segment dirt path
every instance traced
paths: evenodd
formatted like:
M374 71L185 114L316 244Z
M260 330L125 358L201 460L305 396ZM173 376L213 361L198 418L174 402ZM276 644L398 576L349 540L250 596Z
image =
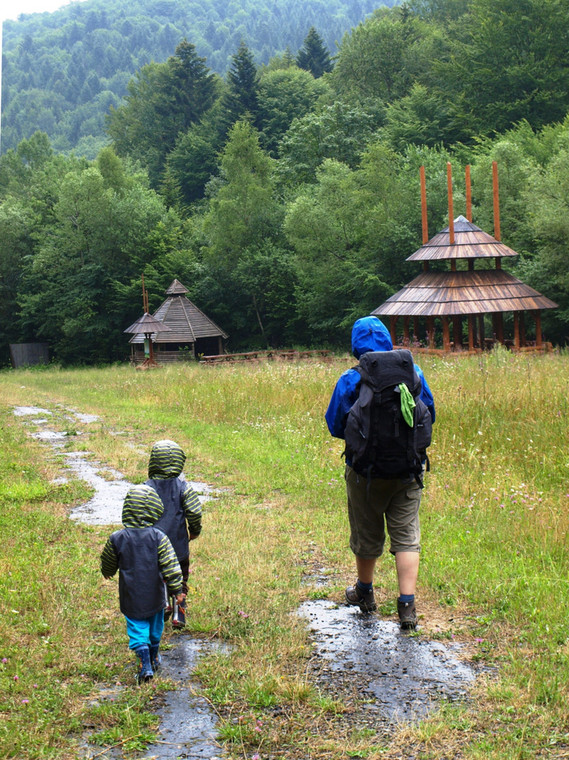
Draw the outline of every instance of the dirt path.
M306 619L315 645L315 652L311 662L312 676L324 690L350 703L350 692L354 702L360 703L358 720L379 731L407 722L418 722L445 701L465 700L476 677L474 669L462 659L459 644L448 645L419 636L402 634L397 624L374 615L363 615L359 610L320 599L303 603L298 613ZM172 638L172 647L163 656L164 673L179 686L176 690L165 693L157 713L160 717L160 739L144 753L133 756L139 758L197 758L213 760L222 756L216 737L216 715L191 679L198 657L211 646L183 634ZM73 510L71 518L85 523L117 525L121 522L122 502L130 485L121 474L104 467L104 478L101 465L88 459L85 451L65 451L65 465L73 474L89 483L96 493L89 501ZM26 420L32 436L61 451L66 435L49 427L52 414L49 410L32 407L15 407L14 414ZM70 419L87 427L98 418L68 410ZM192 482L201 500L212 499L214 489L205 484ZM123 756L108 749L104 757L114 759ZM326 573L318 580L317 585L326 588ZM86 746L86 759L98 753ZM366 698L362 714L362 694Z

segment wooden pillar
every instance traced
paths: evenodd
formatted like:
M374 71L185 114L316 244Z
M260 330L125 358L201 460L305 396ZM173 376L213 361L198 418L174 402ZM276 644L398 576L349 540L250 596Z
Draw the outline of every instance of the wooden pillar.
M484 315L478 315L479 337L479 345L482 350L485 348L485 338L484 319Z
M503 323L503 316L501 312L497 312L492 315L494 337L499 343L503 344L504 340Z
M536 347L541 349L542 345L542 341L541 318L541 311L534 311L534 317L536 325Z
M420 179L421 199L422 221L422 240L424 246L428 241L428 228L427 209L426 190L425 171L424 166L420 166Z
M499 196L499 187L497 161L493 161L492 165L493 175L493 200L494 222L494 236L497 241L501 240L500 221Z
M404 316L404 332L403 345L407 347L410 345L409 326L409 316Z
M472 222L472 211L471 188L471 178L470 165L465 166L465 174L466 196L466 217L469 222Z
M468 315L468 342L469 350L473 352L475 345L475 323L473 315Z
M428 344L429 348L434 349L435 347L435 332L434 317L430 316L427 319L427 334Z
M448 200L449 222L449 244L453 246L455 242L454 231L454 217L453 206L452 183L452 173L451 166L450 162L447 162L447 192Z
M520 337L521 345L523 348L526 344L525 316L523 311L519 312L520 324Z
M413 325L414 341L418 343L420 339L419 337L420 333L420 326L419 319L418 317L414 317L413 321Z
M455 345L455 349L462 348L463 344L462 337L462 317L458 315L453 317L453 340Z
M520 313L516 311L513 315L514 319L514 346L517 350L521 347L520 328Z
M390 333L393 346L395 346L397 341L396 340L396 326L398 317L396 316L391 316L390 319Z
M449 323L449 319L447 315L442 316L443 338L443 350L449 353L450 349L450 338Z
M496 332L498 340L501 344L504 344L504 332L503 313L500 312L496 314L496 324L497 328Z

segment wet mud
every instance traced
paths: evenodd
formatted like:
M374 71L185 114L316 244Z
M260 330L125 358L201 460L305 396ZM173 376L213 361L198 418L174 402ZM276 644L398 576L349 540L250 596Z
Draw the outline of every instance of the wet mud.
M161 720L156 740L142 752L128 753L129 758L139 760L221 760L225 754L216 739L217 716L211 706L199 692L199 685L191 681L191 674L195 669L200 657L213 649L218 650L221 646L215 642L197 641L183 634L170 641L171 648L162 652L162 662L159 675L170 680L175 688L166 692L156 692L153 700L155 713ZM103 756L109 760L122 760L125 756L122 747L108 747ZM84 760L90 760L100 756L101 749L87 743L82 748ZM101 692L99 702L115 697L116 692ZM152 688L151 684L142 688Z
M316 656L312 663L312 669L321 686L333 692L358 690L367 703L366 710L376 716L377 721L386 726L403 722L416 722L425 717L443 701L465 700L477 674L470 666L459 659L460 645L447 645L424 638L420 635L403 633L396 622L383 620L375 614L363 614L356 608L336 604L327 600L306 601L300 608L300 614L306 619L313 638Z

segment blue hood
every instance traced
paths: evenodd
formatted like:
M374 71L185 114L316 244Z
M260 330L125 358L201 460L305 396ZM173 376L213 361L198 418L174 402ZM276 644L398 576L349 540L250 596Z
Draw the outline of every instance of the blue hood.
M385 351L392 350L393 346L389 331L377 317L369 316L357 320L352 329L352 351L357 360L363 354L372 351Z

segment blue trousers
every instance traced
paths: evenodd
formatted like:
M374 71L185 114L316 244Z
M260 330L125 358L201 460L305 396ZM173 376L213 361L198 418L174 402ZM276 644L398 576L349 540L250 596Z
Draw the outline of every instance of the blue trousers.
M125 616L127 631L129 638L129 648L135 650L139 647L144 645L153 646L159 645L164 627L164 611L160 610L159 612L149 618L141 619L133 619Z

